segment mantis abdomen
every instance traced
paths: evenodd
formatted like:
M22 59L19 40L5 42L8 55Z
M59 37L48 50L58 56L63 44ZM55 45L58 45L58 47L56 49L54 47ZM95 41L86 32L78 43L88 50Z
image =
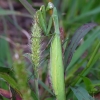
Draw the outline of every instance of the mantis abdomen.
M66 100L65 97L66 99L65 94L65 90L64 75L64 70L62 58L62 51L61 44L60 35L59 34L55 34L54 38L51 44L50 53L50 76L52 87L54 91L54 93L56 97L57 100Z

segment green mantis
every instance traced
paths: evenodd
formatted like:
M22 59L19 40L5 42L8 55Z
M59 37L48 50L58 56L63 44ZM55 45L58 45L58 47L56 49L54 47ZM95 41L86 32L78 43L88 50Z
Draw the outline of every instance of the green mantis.
M54 32L55 34L51 44L50 53L50 71L49 71L50 73L52 86L55 94L56 95L56 99L59 100L66 100L65 94L65 90L64 75L64 70L62 55L62 51L61 44L60 35L59 26L57 12L56 8L54 6L53 11L53 13L52 18L53 16L54 27L55 31Z
M50 32L50 30L52 26L52 15L49 20L48 25L47 24L46 19L47 21L46 17L46 13L49 9L53 9L53 4L52 3L48 3L48 5L46 9L44 5L41 6L40 11L39 9L36 13L36 16L37 22L41 28L44 34L44 35L48 36Z
M66 100L65 91L64 75L64 71L62 55L62 50L61 46L60 33L59 28L58 17L56 8L54 6L53 9L49 4L47 8L48 10L50 6L51 7L50 9L52 8L53 12L51 16L49 22L48 27L47 29L46 17L46 13L45 13L46 11L44 6L43 5L37 13L38 20L37 20L40 26L45 34L45 35L49 35L51 29L52 23L53 21L54 27L54 36L51 43L50 54L50 64L49 68L50 66L49 71L50 77L53 90L56 97L56 100Z
M53 36L53 38L51 42L50 55L50 62L49 69L50 79L52 86L53 90L57 100L66 100L65 91L64 75L64 71L62 55L62 50L61 46L60 33L59 28L58 17L56 8L54 7L52 3L48 3L48 5L46 9L45 6L41 6L40 10L37 11L35 17L35 18L37 22L44 34L42 35L47 36L51 35L50 34L50 32L54 34L52 34ZM50 9L52 9L53 12L49 20L47 25L47 23L46 12ZM51 29L53 25L54 29L53 27L52 32Z

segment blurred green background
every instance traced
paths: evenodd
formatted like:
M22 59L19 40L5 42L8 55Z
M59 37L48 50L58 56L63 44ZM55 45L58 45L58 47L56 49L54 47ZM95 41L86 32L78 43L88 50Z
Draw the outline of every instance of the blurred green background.
M92 54L95 49L98 42L97 43L98 39L100 42L100 0L27 0L33 7L33 8L37 10L39 9L41 5L48 5L46 4L50 1L54 3L54 4L57 8L59 17L60 27L62 28L63 32L64 42L65 40L65 43L67 38L69 43L72 36L78 27L90 22L94 22L98 24L98 27L97 27L91 31L85 37L80 43L80 45L75 52L72 60L66 71L68 75L72 70L74 65L75 67L76 65L76 69L80 67L80 65L83 69L87 64ZM29 44L31 35L31 26L33 22L34 24L34 20L32 17L29 13L18 0L0 0L0 67L4 67L11 68L13 67L13 56L17 56L15 55L14 54L15 50L17 50L19 49L15 47L19 44L20 44L20 48L24 50L22 51L25 53L30 52ZM98 51L92 63L91 62L92 70L89 70L92 75L92 79L100 80L100 50L98 50ZM47 72L47 68L45 67L42 68L43 73L41 73L42 79L44 82L46 77L45 75ZM1 84L5 84L2 82L1 81L0 86L5 88L7 86ZM66 43L64 44L64 48L66 48ZM28 65L30 63L27 63L27 67ZM69 83L70 85L70 80Z
M28 42L27 37L30 37L27 35L30 35L30 28L32 23L34 19L31 18L31 17L25 8L21 4L18 0L1 0L0 3L0 65L4 65L9 64L11 67L11 56L10 52L13 51L9 49L12 49L13 42L19 43L23 45L26 45ZM51 0L57 8L58 10L59 17L60 23L60 27L62 27L64 31L65 37L66 38L67 36L71 37L72 35L78 27L86 23L93 22L100 23L100 0ZM39 9L39 8L42 4L47 5L47 2L50 0L27 0L35 9ZM27 51L27 48L24 47L25 51ZM17 12L22 12L19 14L17 14ZM10 43L10 44L7 42L8 40ZM5 37L2 37L3 36ZM12 40L9 40L10 39Z

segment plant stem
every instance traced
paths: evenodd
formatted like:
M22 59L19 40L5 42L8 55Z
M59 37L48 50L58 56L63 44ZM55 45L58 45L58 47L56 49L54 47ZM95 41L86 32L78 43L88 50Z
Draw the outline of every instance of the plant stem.
M39 91L38 82L38 78L35 78L35 89L38 100L39 100Z

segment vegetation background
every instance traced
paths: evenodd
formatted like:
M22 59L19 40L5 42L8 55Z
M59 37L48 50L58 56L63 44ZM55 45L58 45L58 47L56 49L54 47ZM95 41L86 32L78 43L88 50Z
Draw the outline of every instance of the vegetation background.
M67 87L71 84L74 78L76 78L77 74L81 72L88 64L91 58L91 56L94 57L93 58L90 64L91 68L90 68L85 76L86 76L91 80L90 85L92 85L92 87L87 88L89 87L86 85L90 83L85 84L86 88L86 89L91 95L93 97L98 100L100 99L100 93L99 95L100 89L100 45L97 52L92 56L93 53L94 52L96 47L100 40L100 24L99 26L100 20L100 0L51 0L54 4L57 7L60 25L61 33L61 37L64 42L65 42L64 47L65 49L67 44L66 39L69 43L70 40L77 28L87 23L94 22L98 24L98 26L94 29L89 32L80 42L79 46L78 46L76 51L70 64L66 70L66 76L65 80L66 86ZM15 58L19 58L21 62L23 58L18 56L22 54L21 50L23 51L23 55L25 53L31 53L30 48L29 46L31 34L31 30L32 22L34 25L34 20L30 14L26 9L19 1L20 0L0 0L0 66L1 70L0 72L5 72L6 68L14 69L13 68L13 66L17 64L15 63L19 60ZM46 86L45 85L49 86L48 79L47 81L48 72L47 70L48 56L45 60L44 68L43 65L39 70L40 78L44 84L42 84L40 80L39 83L40 95L41 99L39 100L43 100L51 95L46 91L50 92ZM12 90L8 88L11 86L8 86L12 84L8 82L6 83L4 79L0 78L0 93L1 95L0 100L8 100L6 96L8 96L1 93L7 93L7 91L3 92L2 91L1 89L13 91ZM42 5L47 5L47 4L50 0L27 0L33 7L34 9L38 10L41 6ZM31 87L34 91L34 86L32 86L33 80L31 79L32 71L31 67L32 65L28 59L25 59L24 65L25 64L26 65L26 69L28 73L29 78L28 78ZM73 93L73 95L72 100L77 100ZM81 86L85 87L82 84L86 82L87 81L82 81L81 85ZM24 74L20 72L20 77ZM89 88L90 88L91 91L89 91ZM2 76L1 73L0 76ZM92 84L96 83L95 84L95 85ZM49 99L52 100L54 99Z

